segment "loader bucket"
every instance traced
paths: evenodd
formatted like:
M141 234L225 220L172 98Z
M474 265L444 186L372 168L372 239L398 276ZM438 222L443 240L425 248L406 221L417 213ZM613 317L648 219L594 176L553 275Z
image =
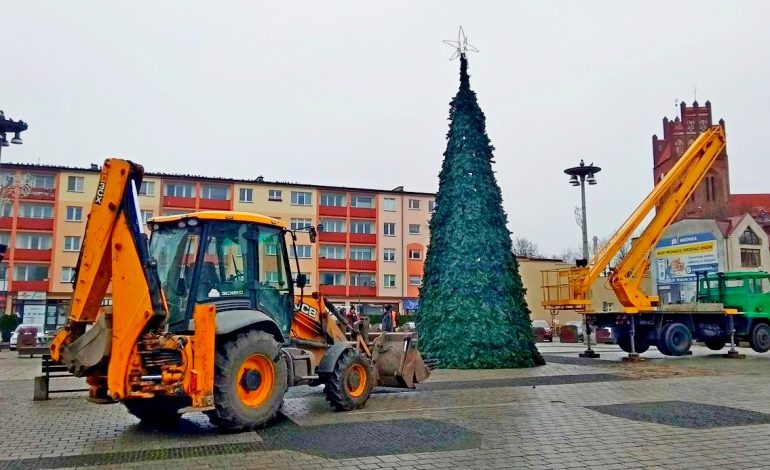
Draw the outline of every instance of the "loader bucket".
M414 384L426 381L430 375L430 371L426 365L417 347L417 339L415 333L396 333L384 332L374 340L372 346L372 358L377 379L377 386L405 388L415 388Z

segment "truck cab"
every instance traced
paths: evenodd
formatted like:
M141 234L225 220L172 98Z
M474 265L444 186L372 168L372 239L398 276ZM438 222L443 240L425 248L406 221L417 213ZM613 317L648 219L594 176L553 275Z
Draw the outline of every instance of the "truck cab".
M723 304L725 308L735 309L749 317L770 316L770 273L764 272L731 272L723 273L709 273L703 276L699 276L697 288L697 302L702 303L718 303Z

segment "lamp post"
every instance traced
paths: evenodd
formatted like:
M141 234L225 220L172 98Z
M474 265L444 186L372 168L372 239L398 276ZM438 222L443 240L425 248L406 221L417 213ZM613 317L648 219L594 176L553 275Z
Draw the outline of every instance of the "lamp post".
M1 160L2 148L10 145L6 135L13 133L14 135L10 142L17 145L24 143L20 136L21 132L27 130L28 126L24 121L14 121L5 117L4 112L0 109L0 164ZM2 217L2 212L3 206L7 203L6 198L6 194L8 191L9 181L0 181L0 190L3 194L0 197L0 217ZM0 243L0 261L1 263L7 251L7 246ZM12 184L16 186L15 180Z
M572 186L580 186L581 192L581 221L582 239L583 259L575 261L579 267L587 267L589 256L586 209L585 188L586 181L590 185L596 185L597 183L595 176L602 169L592 164L586 165L581 158L579 166L569 168L563 171L571 177L569 181ZM580 353L579 357L592 358L597 358L601 356L591 349L591 342L590 338L592 326L589 322L587 315L583 315L584 321L584 335L587 347L585 353Z
M585 188L586 181L590 185L597 185L595 177L596 173L600 172L601 168L592 164L586 165L582 159L579 166L569 168L563 171L571 177L569 181L572 186L580 186L581 192L581 221L582 237L583 259L579 261L579 265L583 266L587 266L589 256L586 209Z

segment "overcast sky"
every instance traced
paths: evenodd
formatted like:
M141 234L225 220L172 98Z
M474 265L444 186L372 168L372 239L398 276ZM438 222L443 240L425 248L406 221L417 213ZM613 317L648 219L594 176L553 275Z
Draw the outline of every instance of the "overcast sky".
M175 1L91 2L68 0L10 2L4 6L0 108L11 118L29 122L23 145L4 149L3 160L84 166L115 155L143 163L148 170L308 183L436 191L447 129L448 103L457 90L459 62L447 60L453 51L440 41L455 38L460 24L480 53L470 55L471 84L486 115L488 133L496 149L495 167L513 234L534 240L547 256L580 245L580 231L573 218L580 192L569 185L562 170L583 158L604 168L588 192L589 235L610 236L652 186L651 134L662 134L661 117L675 117L675 99L700 102L711 100L715 118L727 120L732 192L769 192L770 146L767 139L770 102L770 1L606 2L473 2L435 1L339 2Z

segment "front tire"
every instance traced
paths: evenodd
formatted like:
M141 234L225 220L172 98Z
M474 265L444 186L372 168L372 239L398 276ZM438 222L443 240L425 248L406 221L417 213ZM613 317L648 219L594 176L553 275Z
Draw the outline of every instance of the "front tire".
M219 427L230 430L249 430L262 427L274 418L279 410L288 387L287 374L287 365L281 353L281 346L270 334L260 331L249 331L225 340L218 348L215 361L214 410L207 412L210 421Z
M361 408L365 405L371 393L373 386L373 374L370 364L361 353L349 349L341 354L337 361L333 372L326 377L324 389L327 401L338 411L348 411Z
M760 353L764 353L770 350L770 326L764 323L758 323L753 327L752 332L749 338L749 344L753 350Z

